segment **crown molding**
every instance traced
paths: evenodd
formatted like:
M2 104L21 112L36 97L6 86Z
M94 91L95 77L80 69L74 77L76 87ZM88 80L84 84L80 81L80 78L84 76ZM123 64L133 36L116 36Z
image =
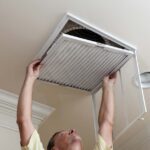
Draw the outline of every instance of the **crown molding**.
M16 95L10 92L0 89L0 127L6 128L11 130L18 131L18 127L16 123L16 117L17 107L18 99L18 95ZM52 107L35 101L32 101L32 120L35 127L37 129L42 122L49 116L50 116L55 109L55 108Z

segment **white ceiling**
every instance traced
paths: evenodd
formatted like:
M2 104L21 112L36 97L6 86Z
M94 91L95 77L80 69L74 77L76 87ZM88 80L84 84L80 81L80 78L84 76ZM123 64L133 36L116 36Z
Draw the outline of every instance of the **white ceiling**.
M17 93L19 93L21 84L24 76L26 66L39 51L57 24L66 12L70 12L77 16L78 16L100 28L103 29L135 46L138 48L138 55L140 66L141 71L150 71L150 51L149 53L150 46L149 42L150 36L150 1L145 0L141 1L131 0L114 0L116 1L108 0L74 0L76 1L70 0L61 1L55 0L32 0L28 1L22 0L0 0L0 88ZM149 92L146 92L148 100Z
M23 1L15 0L0 0L0 66L1 70L0 77L0 84L4 89L8 89L13 91L17 91L22 78L24 74L24 67L28 64L41 48L59 21L66 12L70 12L107 31L116 36L125 40L138 48L139 59L140 61L141 71L148 71L150 68L149 64L150 60L149 61L150 52L148 51L149 47L150 31L149 27L150 25L150 12L149 14L150 2L148 1L142 1L130 0L118 1L120 0L112 1L103 1L95 0L91 1L81 0L83 1L77 0L76 1L70 0L62 1L52 0L54 1L44 0L46 1L38 0ZM16 78L18 80L13 80Z

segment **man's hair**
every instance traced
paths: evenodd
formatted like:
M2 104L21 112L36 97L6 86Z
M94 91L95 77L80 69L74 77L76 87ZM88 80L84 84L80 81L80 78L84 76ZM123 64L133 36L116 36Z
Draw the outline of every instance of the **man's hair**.
M52 150L53 146L54 148L55 143L55 139L56 135L58 135L61 131L54 133L52 137L50 138L47 148L47 150Z

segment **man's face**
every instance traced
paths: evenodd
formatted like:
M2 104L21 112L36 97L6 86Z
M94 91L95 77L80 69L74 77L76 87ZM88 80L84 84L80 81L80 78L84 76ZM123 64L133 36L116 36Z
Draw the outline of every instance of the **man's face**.
M81 138L74 129L69 129L71 130L62 131L58 134L56 135L55 140L55 147L59 148L57 149L60 150L81 150L82 145L81 144Z

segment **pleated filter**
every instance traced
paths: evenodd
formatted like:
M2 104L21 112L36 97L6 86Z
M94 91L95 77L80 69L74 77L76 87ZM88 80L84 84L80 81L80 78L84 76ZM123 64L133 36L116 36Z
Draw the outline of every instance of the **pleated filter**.
M93 27L78 19L72 18L74 17L69 17L64 21L60 23L54 32L45 45L36 57L37 58L41 58L43 63L45 64L41 71L40 75L38 79L48 82L55 83L60 85L67 86L84 90L91 92L94 92L101 88L103 79L105 76L117 71L134 55L133 51L128 49L124 44L117 44L116 40L112 40L112 38L106 37L104 33L100 32L101 34L98 33L99 30L97 30Z

